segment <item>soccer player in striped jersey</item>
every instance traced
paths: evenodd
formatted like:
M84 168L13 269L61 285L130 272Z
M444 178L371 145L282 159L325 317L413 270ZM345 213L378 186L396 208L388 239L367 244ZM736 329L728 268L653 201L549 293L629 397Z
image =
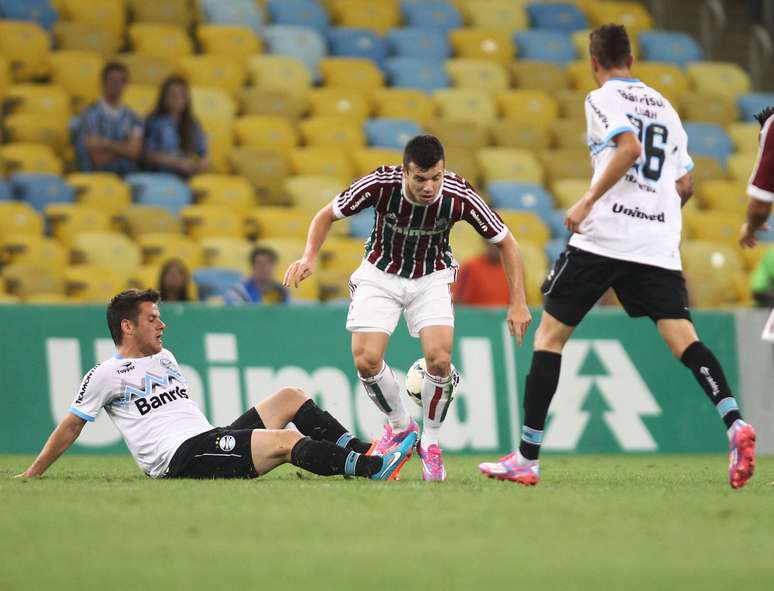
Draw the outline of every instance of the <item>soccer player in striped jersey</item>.
M350 279L351 300L346 327L352 334L352 353L359 376L369 396L389 420L372 453L381 454L395 447L409 434L418 432L418 426L406 411L397 380L384 359L389 339L403 311L411 336L419 337L427 368L422 389L423 428L418 450L423 463L423 479L428 480L446 480L438 433L452 401L454 376L451 371L454 317L450 288L455 279L457 265L449 246L449 233L455 222L464 221L472 225L483 238L498 246L510 289L506 320L512 336L516 336L520 345L531 319L525 296L523 263L515 239L496 213L488 207L472 186L461 177L445 169L445 158L442 143L434 136L420 135L409 141L404 150L402 166L384 166L358 180L317 213L311 224L303 257L291 265L285 273L284 284L296 286L313 273L318 253L333 223L368 208L374 208L374 227L365 247L365 258Z
M752 172L747 192L750 198L748 205L747 218L742 227L740 241L742 247L754 247L757 243L756 232L766 229L774 200L774 132L770 130L774 124L774 106L770 106L755 115L761 126L758 156Z

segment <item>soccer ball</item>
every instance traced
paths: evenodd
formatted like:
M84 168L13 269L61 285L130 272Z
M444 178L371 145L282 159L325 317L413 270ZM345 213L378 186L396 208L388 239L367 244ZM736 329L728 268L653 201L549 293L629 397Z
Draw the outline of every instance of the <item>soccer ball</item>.
M408 397L418 405L422 407L422 387L426 370L425 359L423 357L416 360L408 370L406 376L405 387ZM451 369L453 389L452 398L458 387L460 379L460 374L452 363Z

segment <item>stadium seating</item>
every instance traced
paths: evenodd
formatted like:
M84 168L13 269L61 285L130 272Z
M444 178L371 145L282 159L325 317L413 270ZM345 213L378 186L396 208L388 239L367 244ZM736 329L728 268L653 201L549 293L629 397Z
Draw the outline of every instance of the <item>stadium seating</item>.
M133 23L129 28L128 32L131 43L136 52L147 55L175 60L192 53L192 43L185 30L178 26L174 25L158 23Z
M134 22L151 23L160 23L178 26L186 28L190 25L192 12L189 5L189 0L164 0L162 3L157 0L128 0L128 5Z
M448 169L463 177L473 186L478 186L481 180L482 175L481 168L477 160L475 151L468 148L458 148L452 147L445 150L447 165Z
M426 129L429 133L438 137L446 148L453 148L476 149L484 147L490 144L491 136L488 124L477 121L463 121L451 119L439 119L432 119L427 125Z
M179 214L181 210L192 202L191 189L175 175L164 173L133 173L125 176L125 181L131 188L134 202L140 205L145 205L163 207L175 215Z
M268 53L296 58L305 63L314 78L318 79L318 63L326 54L326 46L325 41L321 34L313 29L281 25L273 25L265 28L262 34L266 44Z
M471 89L441 89L432 94L441 117L451 121L469 121L485 123L492 123L496 118L497 113L494 99L486 91Z
M513 90L498 95L497 102L503 117L526 124L530 123L547 129L558 116L559 108L558 103L546 92L538 90Z
M555 199L558 207L567 209L575 205L586 192L590 185L590 179L582 178L562 178L551 183L551 192Z
M74 189L77 202L83 205L106 212L111 216L121 214L131 203L131 188L117 176L111 173L71 173L66 179L68 184Z
M262 206L251 211L246 217L247 235L260 240L269 239L295 239L301 241L305 240L312 214L306 210L294 207L282 207Z
M238 25L248 27L257 33L261 32L265 20L262 6L252 0L230 0L226 3L222 0L199 0L199 7L204 17L205 22L212 24L227 25Z
M27 203L39 212L43 212L47 205L53 203L70 203L74 202L75 190L67 184L61 176L50 174L17 173L12 176L10 180L13 192L16 198Z
M447 36L444 32L422 27L394 28L387 33L386 40L392 55L399 57L442 60L450 57L452 52Z
M724 164L731 153L733 148L730 138L720 126L712 124L702 123L686 123L684 126L688 136L689 148L689 152L697 154L712 157Z
M10 294L24 299L37 294L63 294L65 290L65 280L62 270L22 263L14 263L3 268L2 277L6 284L6 288Z
M591 22L594 26L598 26L608 23L619 23L624 25L629 33L630 37L637 37L640 32L651 29L653 25L653 20L651 16L643 5L636 2L617 2L601 2L590 4L588 8Z
M60 243L54 239L33 234L18 234L5 235L0 242L0 259L3 265L18 263L36 267L42 267L57 270L61 270L69 264L69 251Z
M695 211L685 216L683 225L686 236L698 240L710 240L718 242L723 242L734 245L738 237L740 228L744 215L742 209L737 209L736 212L724 211Z
M725 62L697 62L686 65L686 72L695 90L700 93L721 95L734 99L738 96L750 91L751 83L749 75L736 64Z
M738 116L738 110L735 102L731 99L723 96L689 92L682 94L680 101L685 120L692 122L700 122L716 124L724 127L737 120Z
M341 27L328 30L327 38L330 45L330 52L331 56L352 57L371 60L381 66L389 54L387 40L370 29L360 29Z
M355 167L346 150L339 150L326 147L306 147L293 149L290 154L290 162L295 175L305 175L335 177L344 183L348 183L355 177Z
M123 103L141 117L145 117L153 111L157 103L159 91L157 85L147 84L127 84L123 97Z
M110 266L104 265L77 265L66 268L64 276L67 294L72 300L82 303L97 303L103 305L119 292L126 288L128 284L127 278L121 275Z
M509 86L509 77L505 67L489 60L479 59L459 58L446 61L446 67L454 88L469 88L485 90L492 93L497 93L507 90Z
M132 84L141 85L150 85L156 88L168 77L173 74L174 68L170 61L163 56L148 55L140 53L129 53L122 53L116 56L116 60L126 65L129 71L129 79ZM154 94L159 93L155 88Z
M304 143L309 146L330 146L342 148L354 148L366 146L366 139L361 125L344 117L338 116L329 117L311 117L300 122L299 127Z
M107 0L96 2L89 0L64 0L64 16L67 20L92 25L101 30L107 31L116 38L120 38L124 34L126 26L126 12L124 0Z
M359 89L365 91L370 91L384 85L384 76L380 69L370 60L359 58L337 57L329 57L321 60L319 65L324 86Z
M61 175L63 168L63 163L49 146L43 144L20 142L7 144L0 147L0 158L4 162L6 170L9 174L20 172Z
M552 210L553 206L552 196L540 185L531 183L520 183L504 181L498 181L487 185L486 190L490 197L492 206L498 210L523 210L534 211L539 215Z
M729 176L733 179L743 182L748 182L757 156L757 152L738 152L729 156L727 163Z
M148 205L131 205L124 210L120 216L120 221L123 228L130 236L136 239L146 234L160 233L179 234L181 231L181 220L164 207Z
M294 121L300 117L305 108L302 100L284 91L278 90L267 90L255 87L246 87L241 89L238 97L239 111L245 115L280 116Z
M487 184L496 181L508 181L529 182L539 184L543 182L543 169L532 151L496 147L498 148L484 148L478 151L477 158Z
M256 55L248 59L247 64L248 73L253 86L267 90L277 90L287 92L295 97L303 98L312 86L312 75L304 62L295 58L283 56Z
M197 175L190 179L189 186L197 203L214 206L223 207L232 211L244 214L256 206L255 191L247 180L239 176L208 173Z
M543 245L528 239L521 239L519 242L520 253L524 262L525 272L525 287L528 305L533 306L540 306L543 302L543 297L540 289L545 279L548 269L548 262Z
M469 0L466 4L465 14L473 28L485 28L499 30L510 36L516 31L526 29L529 25L527 14L522 2L514 2L510 0Z
M328 12L319 4L311 0L268 0L266 3L266 8L270 16L271 22L277 24L313 28L323 32L329 27L330 19Z
M553 62L520 59L512 62L510 69L513 86L520 89L530 89L543 90L547 92L554 92L569 88L570 82L562 66Z
M189 84L213 87L226 91L230 96L235 97L243 85L246 77L246 71L240 63L229 56L213 55L189 55L179 60L179 67Z
M455 53L458 57L476 59L491 59L506 66L514 57L516 50L513 42L509 34L501 30L489 29L472 29L458 29L450 32L449 38Z
M581 92L584 96L597 88L597 84L592 75L590 67L586 60L576 60L567 65L566 70L568 76L574 88Z
M576 49L569 35L560 31L546 30L527 30L516 33L515 38L519 59L536 61L551 62L563 67L577 59Z
M0 201L0 236L4 239L8 236L15 234L42 235L43 231L43 219L31 206L25 203L14 201Z
M379 148L364 148L353 151L356 172L356 176L363 176L372 172L381 166L388 165L400 165L402 162L402 152L398 150Z
M51 230L51 235L69 247L77 237L85 232L95 232L110 231L110 216L104 212L81 204L57 203L46 205L45 214L48 226Z
M719 160L713 157L693 153L691 156L695 166L691 172L694 179L694 183L698 184L706 180L724 179L728 177L725 167ZM689 140L689 149L691 149Z
M491 135L494 145L498 146L532 150L538 151L548 149L552 144L551 134L542 126L527 122L521 122L510 119L499 119L496 124L492 126Z
M85 232L74 237L71 246L73 264L86 264L110 267L121 275L127 275L134 271L139 265L141 261L141 252L139 247L124 234L113 232Z
M551 4L529 4L527 7L527 12L532 28L542 30L562 31L571 32L588 28L588 22L583 12L576 6L568 2L569 3Z
M456 7L445 3L429 3L425 2L407 3L404 2L401 7L403 12L403 16L407 26L420 28L435 29L445 34L453 29L457 29L463 26L462 17Z
M58 20L58 13L52 6L49 0L0 0L0 18L9 20L22 21L32 21L49 31Z
M245 274L249 273L250 269L250 262L249 264L250 253L253 247L249 241L241 238L217 237L203 238L199 243L202 254L203 266L207 267L233 270Z
M642 58L648 61L665 62L674 64L682 68L692 62L701 61L703 57L701 48L693 37L687 34L672 31L658 30L640 32L638 39L642 53Z
M747 184L741 181L727 180L713 180L704 182L696 187L696 195L705 209L719 212L724 211L737 214L745 209L747 198L746 194Z
M245 233L243 220L238 214L222 208L208 205L191 205L181 209L180 218L183 224L185 232L192 238L197 240L203 238L216 236L231 237L243 237Z
M58 48L64 50L88 51L103 55L111 55L119 51L121 44L120 38L107 29L101 29L96 25L91 23L63 21L56 23L53 29L53 36Z
M362 239L367 238L371 235L372 230L374 226L374 211L368 209L348 218L350 229L350 235L354 237Z
M687 281L691 303L695 306L716 307L730 305L737 299L737 283L743 267L743 263L735 247L731 245L711 241L697 240L684 240L681 246L681 253L684 266L684 274Z
M368 118L371 110L370 100L367 93L349 88L328 87L311 90L308 97L310 116L342 116L352 120L362 122Z
M638 62L634 63L633 74L646 84L656 89L677 108L683 95L689 90L690 86L689 80L681 68L674 64L661 62L649 61Z
M23 83L10 85L5 94L5 107L10 114L32 114L53 117L69 118L71 113L70 98L67 92L61 86L52 84L35 84Z
M170 259L175 258L181 260L189 270L195 270L202 266L202 254L199 244L187 237L180 235L161 232L163 233L146 233L138 236L136 241L141 250L143 261L146 265L159 267Z
M4 179L0 178L0 201L8 201L12 199L12 194L10 186Z
M83 51L71 51L64 50L53 52L50 56L49 62L51 67L53 82L63 87L74 100L76 112L101 96L101 87L100 76L104 63L103 58L98 53Z
M386 118L373 118L365 122L364 129L367 138L368 144L375 147L402 150L410 139L415 136L420 134L422 130L417 124L409 120Z
M288 266L303 255L305 244L305 240L296 240L288 238L278 238L276 239L267 239L259 241L255 246L265 246L273 249L279 256L276 268L275 280L282 281L284 273ZM291 298L294 300L316 300L319 296L319 278L315 274L300 284L299 288L295 288L291 290Z
M550 126L550 130L555 147L560 149L565 148L577 148L581 146L586 146L587 142L586 133L586 126L584 121L577 120L555 119Z
M8 61L11 66L11 71L14 81L18 82L31 81L48 73L49 69L49 40L45 31L37 23L22 21L8 21L0 20L0 52Z
M236 122L234 128L238 142L244 146L262 149L270 149L284 153L298 144L298 134L289 121L281 117L249 115L239 118Z
M252 29L246 26L234 25L202 24L195 31L204 53L224 56L242 61L253 55L261 53L263 46L262 39L256 35Z
M192 278L196 286L198 294L198 298L203 301L215 298L222 298L231 287L243 279L241 272L231 269L209 268L202 268L192 272Z
M401 16L398 0L383 0L379 2L364 2L360 0L332 0L330 6L335 22L338 26L371 29L378 33L383 35L390 29L399 25Z
M742 152L754 152L758 150L759 144L759 137L760 127L757 122L735 122L728 126L726 130L732 141L735 151Z
M305 211L310 216L315 214L318 210L327 205L340 193L347 188L347 181L343 181L335 176L309 175L301 175L288 178L285 182L285 190L290 197L295 208Z
M264 204L277 204L288 203L283 191L284 180L289 174L289 163L286 159L286 152L281 153L276 150L240 146L230 150L227 156L228 163L233 171L248 180L254 189L259 203Z
M774 93L747 93L738 97L738 106L741 113L741 119L748 121L755 121L754 116L768 106L774 106Z
M540 159L548 182L551 183L560 179L585 178L590 179L592 171L587 149L582 147L568 148L544 151L540 155Z
M22 143L34 143L49 146L60 156L64 156L70 148L70 131L67 117L61 113L53 112L51 113L31 113L12 115L5 118L4 123L7 141Z
M391 86L394 87L420 90L428 93L437 90L447 88L450 82L442 60L423 58L410 58L402 57L388 59L386 63L385 68Z
M527 240L534 243L542 248L550 237L550 232L548 228L536 213L529 211L504 211L502 210L498 212L503 221L510 229L517 241Z

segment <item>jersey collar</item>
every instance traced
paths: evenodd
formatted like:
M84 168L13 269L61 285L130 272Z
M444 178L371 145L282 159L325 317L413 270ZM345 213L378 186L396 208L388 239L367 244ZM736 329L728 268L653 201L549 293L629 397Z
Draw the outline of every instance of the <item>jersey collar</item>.
M605 83L613 81L628 83L638 83L642 82L639 79L635 78L613 77L608 79Z

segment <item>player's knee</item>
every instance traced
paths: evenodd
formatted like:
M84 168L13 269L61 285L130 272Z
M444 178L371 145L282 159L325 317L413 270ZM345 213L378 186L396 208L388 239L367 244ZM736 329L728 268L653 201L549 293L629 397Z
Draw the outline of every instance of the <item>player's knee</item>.
M447 351L436 351L430 352L426 355L426 364L428 372L433 375L441 377L444 377L449 375L451 371L451 354Z
M372 377L377 375L383 366L383 359L379 356L372 353L364 349L353 350L353 356L355 365L359 374L364 377Z
M309 397L304 391L303 389L296 387L284 387L279 391L279 395L283 398L281 399L288 404L297 408L301 406Z

